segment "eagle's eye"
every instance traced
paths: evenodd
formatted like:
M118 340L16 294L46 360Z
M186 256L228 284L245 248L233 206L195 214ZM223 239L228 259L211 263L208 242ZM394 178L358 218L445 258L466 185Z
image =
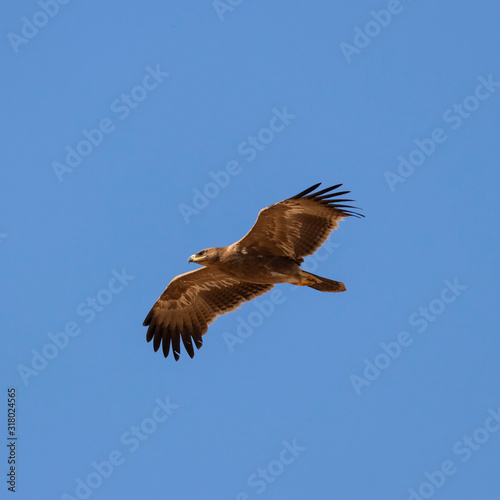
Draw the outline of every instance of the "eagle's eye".
M205 255L206 252L204 251L200 251L199 253L198 251L198 256L202 256Z

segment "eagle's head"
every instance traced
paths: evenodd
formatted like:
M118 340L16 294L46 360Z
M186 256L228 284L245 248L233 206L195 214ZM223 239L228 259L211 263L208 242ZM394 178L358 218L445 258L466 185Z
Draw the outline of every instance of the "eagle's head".
M197 263L203 265L208 265L219 261L219 255L217 246L212 248L204 249L189 257L188 262L192 262Z

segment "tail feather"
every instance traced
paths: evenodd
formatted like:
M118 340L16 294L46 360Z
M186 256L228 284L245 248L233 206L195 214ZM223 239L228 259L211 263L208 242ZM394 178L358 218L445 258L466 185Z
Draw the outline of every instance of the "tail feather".
M323 292L341 292L346 291L346 287L345 287L344 283L336 281L326 278L315 275L310 273L317 281L315 284L309 285L310 287Z

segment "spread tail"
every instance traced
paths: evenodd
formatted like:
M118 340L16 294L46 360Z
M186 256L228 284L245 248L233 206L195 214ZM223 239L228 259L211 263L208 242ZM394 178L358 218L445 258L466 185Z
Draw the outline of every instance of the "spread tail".
M345 287L344 283L332 280L309 273L317 282L307 286L323 292L341 292L346 291L346 287Z

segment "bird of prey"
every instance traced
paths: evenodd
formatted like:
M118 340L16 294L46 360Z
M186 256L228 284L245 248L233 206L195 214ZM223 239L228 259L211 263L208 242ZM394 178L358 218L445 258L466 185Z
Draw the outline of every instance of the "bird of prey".
M288 283L300 286L307 286L323 292L341 292L346 290L343 283L318 276L304 270L300 266L306 256L313 254L326 240L342 219L349 216L364 217L351 206L342 203L354 201L340 197L350 191L337 191L341 184L314 192L322 183L318 183L292 197L261 210L253 227L243 238L229 246L204 249L189 257L188 261L204 266L193 271L182 274L173 279L156 302L142 324L148 327L146 338L149 343L152 339L155 352L161 345L164 356L172 349L175 360L179 359L181 338L189 357L194 357L193 343L199 349L202 344L202 337L216 317L237 309L241 304L269 291L278 283Z

